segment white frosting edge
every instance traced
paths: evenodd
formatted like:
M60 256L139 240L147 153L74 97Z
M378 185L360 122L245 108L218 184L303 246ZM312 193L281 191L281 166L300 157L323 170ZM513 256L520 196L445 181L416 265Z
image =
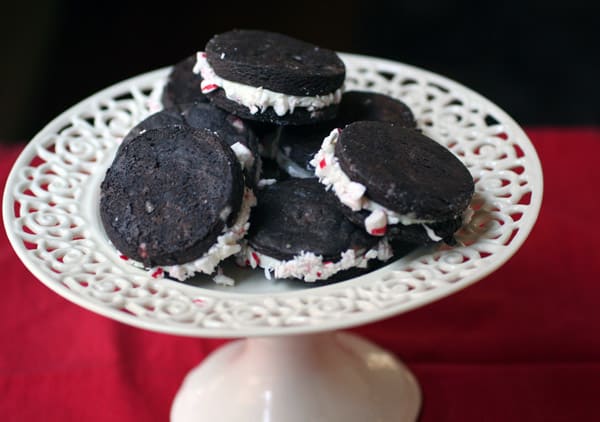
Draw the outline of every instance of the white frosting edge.
M340 129L334 129L323 141L321 147L310 162L315 168L315 173L318 177L320 182L325 185L326 189L332 189L341 202L350 208L354 211L359 211L363 209L373 212L383 212L385 216L385 222L381 227L373 228L374 227L365 228L369 234L382 236L385 232L387 224L401 224L405 225L418 224L427 224L435 222L430 220L417 219L413 213L405 214L399 214L370 199L365 195L366 187L360 183L354 182L348 176L342 169L335 154L335 146L339 138L340 133Z
M232 226L224 229L224 233L218 237L216 243L201 257L191 262L183 264L170 266L163 266L163 268L172 277L182 281L192 276L197 272L208 274L212 274L221 261L239 252L241 248L239 241L244 237L248 230L250 225L249 220L251 208L256 204L256 198L252 190L245 188L244 194L241 206L236 220Z
M443 238L437 235L433 229L427 225L425 224L421 224L429 238L433 241L436 242L443 240Z
M248 108L251 114L255 114L259 112L264 112L268 107L272 107L275 112L278 116L282 116L288 113L293 113L296 107L302 107L312 111L324 108L334 104L339 104L342 96L342 88L338 89L334 92L325 95L311 96L297 96L284 94L259 87L255 87L227 80L222 78L217 75L209 64L206 58L206 53L198 51L196 64L194 65L193 72L202 76L201 89L203 93L207 93L219 88L223 89L227 98Z
M254 155L250 149L240 142L237 142L230 146L231 150L232 149L241 165L242 169L250 169L254 166L255 160Z
M241 251L236 257L239 264L249 266L253 268L259 267L263 268L267 279L276 278L293 278L302 279L307 282L313 282L317 280L326 280L340 271L352 268L366 268L369 260L374 259L385 261L393 256L393 251L386 238L382 238L376 246L365 252L358 253L351 248L341 253L341 259L335 262L331 261L323 261L323 257L310 252L302 252L291 260L283 261L258 252L249 245L244 245Z
M213 274L221 261L240 252L241 248L240 241L246 234L250 225L249 220L251 208L256 205L256 198L252 190L246 187L244 193L242 203L235 222L230 228L225 227L222 235L218 237L216 243L210 247L208 251L199 258L193 261L182 264L170 266L161 266L153 267L147 270L150 275L154 278L162 278L166 272L172 277L180 281L183 281L197 273ZM233 285L234 281L228 277L224 276L219 270L217 274L213 279L218 284ZM134 260L122 256L122 258L127 260L130 264L139 268L144 268L143 264Z

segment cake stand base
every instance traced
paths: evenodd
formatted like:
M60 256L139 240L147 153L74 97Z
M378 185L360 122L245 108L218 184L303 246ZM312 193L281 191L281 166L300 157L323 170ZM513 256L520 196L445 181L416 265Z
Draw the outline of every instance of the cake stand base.
M171 422L212 421L230 422L237 421L271 421L276 422L337 421L351 422L378 421L416 421L421 403L421 395L417 381L410 371L391 354L368 341L348 333L329 332L320 334L252 338L231 342L216 351L188 374L175 398L171 411Z

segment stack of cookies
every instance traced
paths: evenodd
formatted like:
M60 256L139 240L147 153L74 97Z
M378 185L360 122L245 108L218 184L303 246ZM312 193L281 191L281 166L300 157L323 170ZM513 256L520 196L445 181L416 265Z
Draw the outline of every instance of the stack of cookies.
M123 258L149 271L153 277L168 277L183 281L199 273L210 274L217 283L230 284L234 281L222 273L220 263L226 259L234 259L241 265L263 269L267 278L293 278L308 282L340 280L367 271L391 259L398 250L439 242L454 244L454 233L462 226L474 189L473 180L467 169L451 152L419 131L411 110L397 99L371 92L344 92L345 65L335 52L284 35L262 31L236 30L214 36L206 45L204 50L179 62L171 70L162 93L163 110L138 123L123 140L101 186L100 214L106 233Z

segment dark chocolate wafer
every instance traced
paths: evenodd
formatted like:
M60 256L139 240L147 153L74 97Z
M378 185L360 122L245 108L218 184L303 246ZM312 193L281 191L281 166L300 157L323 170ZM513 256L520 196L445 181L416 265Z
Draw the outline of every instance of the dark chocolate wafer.
M208 130L200 130L182 126L172 126L165 128L147 130L130 141L119 150L101 185L100 212L102 223L109 238L118 250L130 258L142 262L146 267L187 263L203 255L214 243L225 227L230 225L236 218L244 195L244 185L240 166L233 151L219 136Z

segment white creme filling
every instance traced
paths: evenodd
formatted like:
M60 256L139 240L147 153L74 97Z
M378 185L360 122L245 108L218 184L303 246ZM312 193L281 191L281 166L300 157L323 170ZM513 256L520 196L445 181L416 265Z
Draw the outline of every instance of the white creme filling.
M221 261L239 252L241 248L239 241L244 237L248 230L250 223L248 222L251 209L256 203L256 197L250 189L245 188L243 200L236 220L232 226L224 229L223 234L218 237L216 243L210 247L210 249L199 258L191 262L177 265L161 267L172 277L178 280L182 281L192 276L198 272L208 274L212 274Z
M365 195L367 187L357 182L353 182L342 169L335 154L335 146L339 138L340 130L335 128L323 141L320 149L310 162L315 168L315 173L318 177L320 182L325 185L327 189L333 188L335 194L343 204L355 211L367 210L372 212L365 220L365 229L369 234L383 236L388 224L401 224L405 225L422 224L428 235L434 242L442 239L435 234L433 230L425 225L435 222L430 220L417 219L413 213L405 214L399 214L370 199Z
M353 249L349 249L341 253L341 259L337 261L323 261L323 257L310 252L304 252L290 260L282 261L260 253L248 245L244 246L240 254L236 257L239 264L249 266L253 268L260 267L264 269L265 276L268 280L273 277L278 279L287 278L293 278L302 279L307 282L313 282L317 280L326 280L340 271L352 268L366 268L369 260L374 259L385 261L393 256L393 252L386 238L382 238L376 246L365 252L357 252Z
M251 208L256 205L256 198L251 189L245 188L244 194L241 206L236 220L231 227L225 227L222 234L217 239L216 243L211 246L208 251L199 258L187 263L170 266L161 266L153 267L147 270L150 275L154 278L163 278L165 271L172 277L180 281L184 281L197 273L213 274L221 261L240 252L241 248L240 241L246 234L250 226L249 219ZM221 271L218 271L213 280L218 284L233 285L233 280L223 275ZM139 268L145 268L142 263L123 256L121 257L125 259L132 265ZM230 212L229 207L224 207L221 218Z
M202 52L197 52L197 61L193 69L193 72L202 76L201 89L204 94L208 93L219 88L223 89L227 98L248 108L251 114L255 114L259 112L264 112L268 107L272 107L274 111L278 116L282 116L288 113L293 113L296 107L301 107L312 111L324 108L334 104L339 104L342 97L342 89L338 89L334 92L329 94L316 96L297 96L284 94L259 87L255 87L227 80L222 78L217 75L209 64L206 58L206 53Z

